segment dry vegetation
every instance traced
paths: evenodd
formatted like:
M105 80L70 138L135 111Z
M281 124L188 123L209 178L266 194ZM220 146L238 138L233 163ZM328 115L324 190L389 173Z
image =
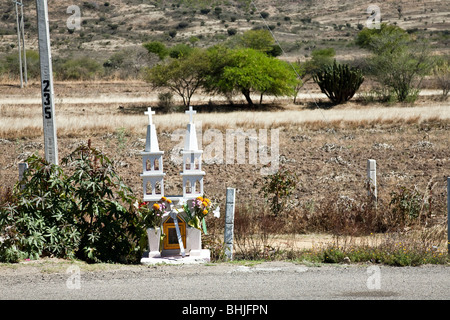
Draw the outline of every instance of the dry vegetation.
M328 250L330 245L342 251L341 260L357 247L371 247L386 250L398 247L395 243L408 244L408 251L420 247L423 253L434 246L441 252L445 249L446 221L446 180L450 166L449 147L450 113L446 103L433 96L423 96L413 106L406 104L367 104L356 101L329 109L320 100L302 99L300 106L281 101L257 107L263 110L245 110L246 105L196 101L197 121L201 122L203 135L210 129L215 129L223 134L223 160L226 152L225 134L227 129L280 129L279 153L283 166L299 175L299 183L284 214L274 220L261 196L262 178L260 174L261 164L234 164L205 161L204 168L207 173L205 180L206 192L224 208L225 187L236 187L238 194L237 230L244 230L237 239L237 249L244 258L293 258L297 249ZM103 83L57 83L55 90L64 98L69 99L73 87L84 87L86 97L107 95L111 87L121 88L110 95L147 98L147 102L127 103L57 104L58 145L61 158L73 151L77 146L90 140L94 146L104 151L115 161L117 171L138 196L142 191L140 175L142 168L140 153L144 147L147 118L143 113L149 105L158 112L154 119L159 135L160 148L165 151L166 194L178 194L181 189L181 168L176 161L178 147L182 141L176 130L184 128L187 122L184 113L161 114L151 94L144 96L145 84L137 82L127 86L122 81L107 85ZM18 164L34 152L43 155L42 123L41 108L38 104L1 105L0 158L0 178L5 186L11 187L17 180ZM391 192L398 191L400 186L419 190L425 201L431 196L433 206L415 223L409 223L392 214L390 205ZM378 210L368 210L365 185L367 159L377 159L379 203ZM218 256L221 251L220 241L223 233L223 221L210 218L208 225L211 234L205 241ZM18 98L20 89L2 86L10 99ZM22 98L34 98L39 87L29 87L30 94ZM211 142L204 139L203 148L207 148ZM82 97L78 90L71 98ZM344 207L335 207L335 203L343 203Z
M227 129L280 129L279 153L283 166L297 173L299 181L286 211L278 220L271 217L261 196L260 165L205 162L205 190L224 207L225 187L236 187L238 196L237 229L245 231L237 234L237 247L242 256L250 258L292 258L296 249L322 250L321 254L331 256L330 243L338 262L358 248L371 248L373 255L360 255L360 261L381 260L381 254L390 250L433 252L428 258L444 251L446 242L446 179L450 171L450 111L448 102L440 100L436 92L424 91L414 105L367 102L362 96L346 104L331 108L315 86L309 83L301 92L296 105L289 100L266 100L266 104L250 110L236 99L232 106L220 97L196 96L194 105L199 112L195 119L202 124L202 130L215 129L225 135ZM118 1L90 1L96 6L82 5L83 25L81 32L68 33L66 26L66 8L74 1L50 1L52 48L56 57L88 56L102 63L112 54L124 48L138 48L143 42L155 40L170 41L170 45L198 38L197 46L208 46L227 39L227 28L235 28L241 32L264 24L257 12L233 5L233 1L198 1L198 6L188 7L181 1L128 1L126 6ZM92 145L106 152L115 162L118 172L137 195L142 193L140 175L142 168L140 153L143 149L147 119L142 113L150 106L157 108L157 93L151 92L147 84L135 79L128 81L55 82L57 128L60 158L66 156L79 145L91 139ZM365 54L353 42L360 23L365 23L367 2L317 1L257 1L258 9L270 13L268 20L286 52L282 59L305 60L315 48L334 47L340 61L356 61ZM39 83L33 78L24 90L18 88L16 79L4 75L0 88L0 175L2 192L17 183L18 163L33 153L43 154L42 118ZM436 54L448 53L448 9L444 1L389 1L381 5L383 21L396 24L406 30L428 34ZM172 133L186 125L185 112L164 114L157 110L154 120L158 130L160 148L165 151L166 194L178 194L181 189L180 167L174 160L180 140L173 138ZM391 193L399 190L399 186L420 190L424 200L432 199L432 209L423 211L420 219L414 223L397 220L390 207ZM2 53L14 53L11 44L15 43L14 16L9 5L2 3L0 7L4 13L0 21L0 48ZM379 207L375 210L363 205L367 204L365 184L367 159L377 159ZM219 256L223 222L211 218L208 224L211 235L204 240ZM34 3L30 2L27 34L30 48L37 48L34 12ZM209 3L212 11L206 15L199 13L203 3ZM168 29L177 29L177 37L168 40ZM214 15L214 7L222 7L222 16ZM185 19L189 26L180 29L176 26ZM424 81L425 88L433 89L433 81ZM363 90L370 89L370 82L365 82ZM344 200L347 206L334 206Z

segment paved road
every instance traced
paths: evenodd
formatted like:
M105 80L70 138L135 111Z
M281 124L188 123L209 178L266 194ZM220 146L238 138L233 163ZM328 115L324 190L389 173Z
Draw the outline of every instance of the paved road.
M46 267L25 273L21 268L0 269L0 299L75 299L79 300L112 299L164 300L168 299L185 300L312 300L320 299L333 300L393 299L448 300L450 296L450 266L431 266L398 268L382 266L371 267L346 265L311 267L284 262L268 262L248 267L229 263L206 265L133 266L108 268L104 270L98 268L93 271L87 271L83 268L67 266L56 271Z

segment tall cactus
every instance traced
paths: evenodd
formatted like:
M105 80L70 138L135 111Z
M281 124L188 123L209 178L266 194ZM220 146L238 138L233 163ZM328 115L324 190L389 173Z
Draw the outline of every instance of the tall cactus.
M338 104L345 102L351 99L364 81L364 77L361 70L357 68L352 68L346 64L337 64L336 59L332 65L327 65L315 74L313 76L314 81L318 84L321 89L333 103Z

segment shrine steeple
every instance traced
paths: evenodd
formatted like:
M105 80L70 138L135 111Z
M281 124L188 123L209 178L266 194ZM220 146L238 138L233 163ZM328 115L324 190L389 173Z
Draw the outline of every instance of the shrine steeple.
M186 132L184 147L182 152L183 158L183 170L181 174L183 178L183 197L186 199L190 199L202 196L204 192L203 185L203 178L205 174L201 167L202 163L202 155L203 151L198 149L198 145L195 124L193 120L193 115L196 114L191 105L186 113L189 114L189 121Z
M149 108L145 113L149 118L149 123L147 127L146 144L144 152L141 152L143 160L143 172L141 176L143 180L144 201L157 201L164 196L164 178L165 174L163 171L163 151L159 150L159 146L156 132L156 128L153 122L152 116L156 113Z

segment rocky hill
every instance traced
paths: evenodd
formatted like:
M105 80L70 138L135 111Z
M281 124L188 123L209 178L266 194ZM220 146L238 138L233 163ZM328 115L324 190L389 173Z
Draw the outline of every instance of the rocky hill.
M270 28L283 49L285 58L305 59L314 48L334 47L340 59L349 60L362 53L354 44L354 39L359 30L364 27L372 12L368 9L370 2L360 0L352 1L325 0L279 0L275 1L261 0L122 0L97 1L59 0L48 0L52 48L55 57L70 57L87 56L102 61L123 48L140 47L145 42L157 40L165 42L169 46L178 43L189 43L196 46L206 47L225 40L252 28ZM435 51L448 51L450 27L450 11L447 1L435 1L413 0L395 1L389 0L378 3L381 21L397 25L413 33L428 37ZM5 0L0 3L0 54L14 53L17 41L15 8L12 0ZM35 0L23 0L27 46L37 51L37 34ZM68 21L73 21L75 11L69 10L71 6L77 6L81 15L80 30L68 28Z

